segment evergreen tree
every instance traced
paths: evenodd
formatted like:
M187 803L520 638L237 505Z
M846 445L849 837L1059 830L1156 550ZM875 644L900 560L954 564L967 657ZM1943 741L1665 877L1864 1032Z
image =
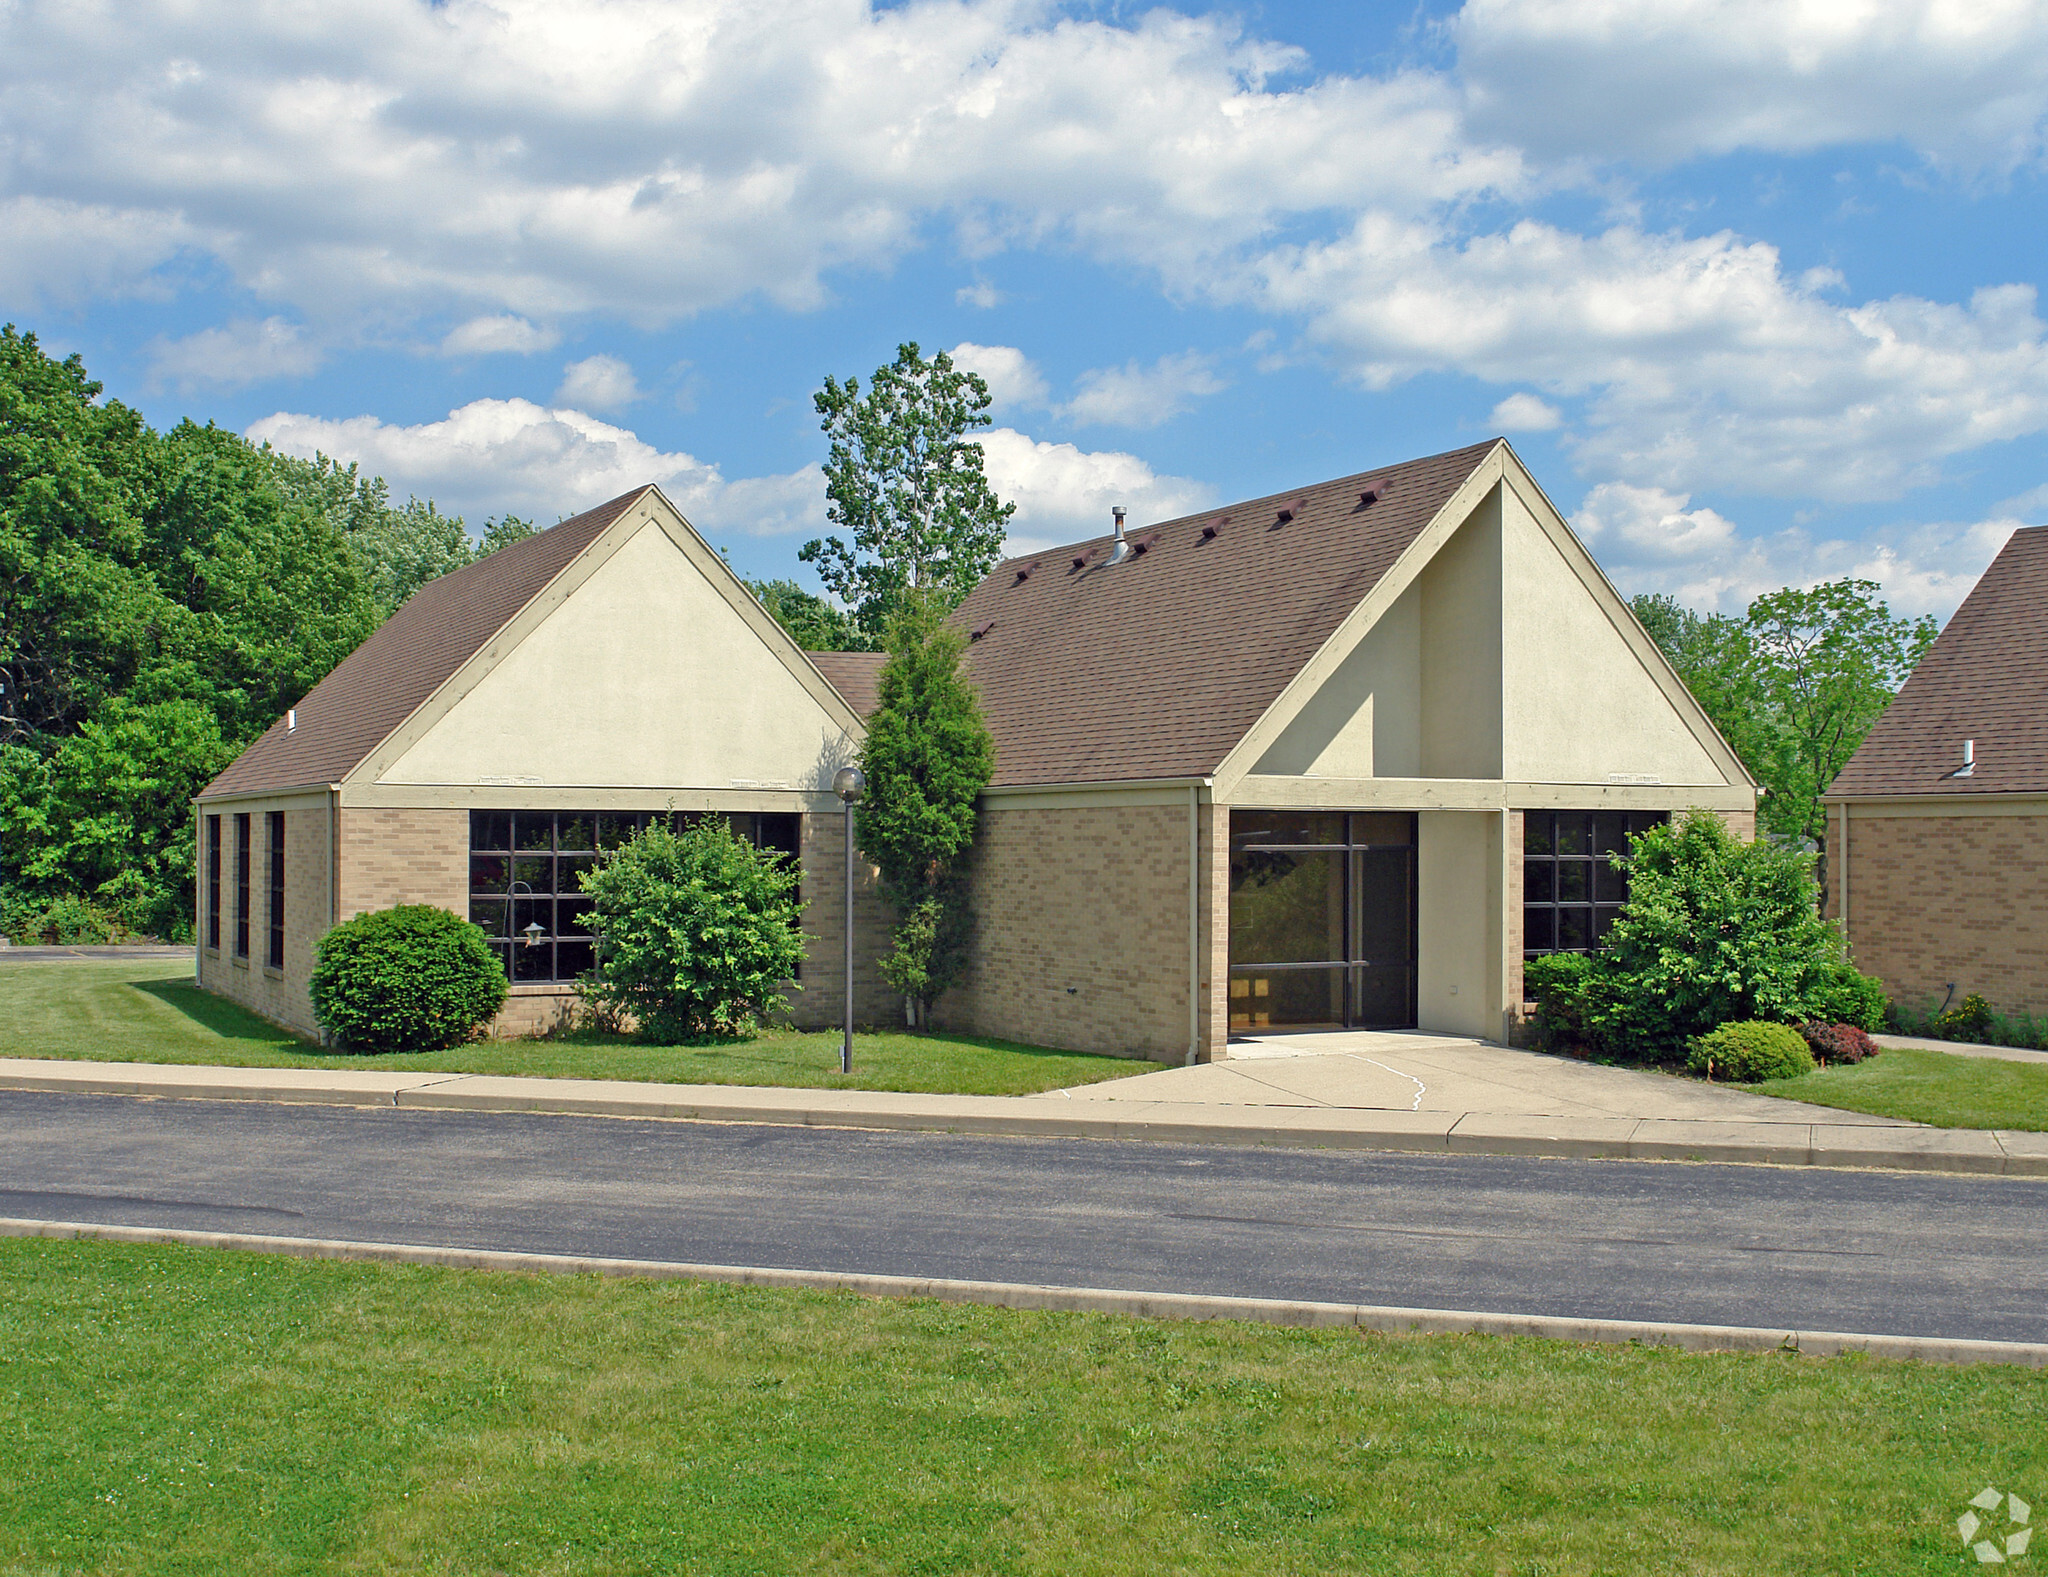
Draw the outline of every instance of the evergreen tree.
M971 686L959 669L966 642L946 624L936 600L913 594L890 626L877 706L860 756L869 789L857 813L859 846L878 867L885 892L901 916L892 954L882 962L886 978L919 1006L921 1019L963 970L971 920L959 867L974 840L977 798L994 771L994 747Z

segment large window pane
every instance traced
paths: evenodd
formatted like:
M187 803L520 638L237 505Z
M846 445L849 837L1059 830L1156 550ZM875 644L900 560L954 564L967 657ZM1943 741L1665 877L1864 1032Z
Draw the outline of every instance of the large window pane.
M1345 818L1342 813L1302 812L1234 811L1230 814L1233 848L1256 846L1341 846L1345 841Z
M1413 973L1406 964L1395 966L1362 966L1355 970L1353 1023L1362 1028L1388 1028L1405 1027L1413 1022L1410 983Z
M1558 933L1557 946L1559 950L1589 950L1595 942L1591 920L1592 912L1590 908L1573 906L1558 908L1557 913Z
M473 811L471 815L471 848L477 850L509 850L511 846L511 816L509 812Z
M1587 902L1591 900L1590 862L1582 860L1559 860L1556 867L1556 901L1562 904Z
M1556 949L1555 917L1556 911L1553 906L1530 907L1524 910L1524 949L1526 953L1548 952Z
M1552 856L1556 853L1554 835L1555 817L1553 813L1532 811L1524 814L1525 854L1532 856Z
M485 892L504 892L510 880L510 858L504 854L472 855L470 863L470 883L472 891Z
M1345 1023L1345 970L1341 968L1235 972L1230 979L1230 1027L1234 1030L1340 1027Z
M505 899L471 898L469 920L483 928L487 936L500 937L507 935L507 923L509 916L509 904Z
M1561 856L1582 856L1591 853L1591 825L1592 817L1589 813L1571 812L1559 812L1556 818L1557 835L1556 852Z
M1350 819L1350 841L1357 846L1409 846L1414 842L1415 816L1411 812L1379 812L1375 813L1353 813Z
M519 812L514 817L515 849L527 851L552 851L554 814Z
M513 965L513 979L518 982L547 982L556 979L554 971L554 944L550 941L544 941L534 946L527 946L522 943L513 943L511 950Z
M557 847L564 851L587 851L596 849L596 828L597 818L594 813L564 813L557 818Z
M1555 862L1547 859L1525 860L1524 873L1524 902L1532 904L1547 904L1555 902Z
M1343 960L1344 854L1336 852L1253 851L1233 855L1231 866L1231 960L1236 963Z
M1411 937L1413 852L1405 846L1362 849L1353 856L1357 863L1356 890L1357 902L1351 958L1376 963L1405 965L1413 955Z
M512 859L512 881L516 884L513 891L524 894L529 890L533 893L551 892L553 888L553 860L551 856L519 855Z

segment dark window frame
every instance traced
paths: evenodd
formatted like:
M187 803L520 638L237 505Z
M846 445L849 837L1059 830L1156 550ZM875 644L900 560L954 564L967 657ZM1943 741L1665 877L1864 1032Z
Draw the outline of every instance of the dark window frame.
M1527 960L1558 952L1596 952L1628 896L1627 859L1631 838L1670 819L1667 811L1529 810L1524 812L1523 889L1523 958Z
M243 812L234 815L235 850L234 855L234 902L233 925L234 957L245 961L249 958L251 919L250 910L251 888L251 813Z
M1230 849L1234 895L1239 858L1250 853L1340 855L1342 959L1265 961L1240 957L1235 923L1229 926L1227 1021L1231 1032L1282 1032L1290 1028L1326 1027L1319 1024L1259 1024L1255 1000L1262 984L1271 990L1273 976L1341 972L1342 1024L1348 1026L1379 1020L1365 1012L1368 970L1401 976L1401 1025L1412 1026L1418 1017L1419 817L1413 811L1285 812L1232 810ZM1365 855L1390 850L1407 851L1406 959L1361 958Z
M282 970L284 962L285 922L285 812L273 810L267 814L268 903L266 964L273 969Z
M800 861L801 813L791 812L716 812L529 810L472 810L468 848L469 918L482 928L514 985L571 985L593 965L595 942L587 927L560 929L565 918L572 927L583 909L576 873L650 823L661 820L677 831L709 815L721 815L748 841ZM526 944L522 928L535 920L546 927L531 947ZM565 900L579 907L564 910Z
M217 954L221 947L221 908L222 904L221 861L221 816L215 812L205 817L206 855L206 947Z

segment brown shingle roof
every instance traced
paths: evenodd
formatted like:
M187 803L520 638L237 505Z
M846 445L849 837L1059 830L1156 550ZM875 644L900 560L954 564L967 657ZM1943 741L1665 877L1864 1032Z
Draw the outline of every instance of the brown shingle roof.
M201 792L201 798L269 792L337 782L360 763L648 489L641 487L427 583L297 704L297 728L288 734L284 718L277 721Z
M970 595L953 620L974 637L967 662L997 747L996 786L1192 777L1210 774L1494 448L1490 442L1136 529L1128 535L1146 551L1121 567L1103 567L1110 537L1006 561Z
M808 652L807 656L856 714L864 718L871 714L878 703L880 671L887 655L879 652Z
M2048 525L2016 530L1828 791L1831 797L2048 792ZM1953 778L1965 740L1974 741L1975 769L1970 778Z

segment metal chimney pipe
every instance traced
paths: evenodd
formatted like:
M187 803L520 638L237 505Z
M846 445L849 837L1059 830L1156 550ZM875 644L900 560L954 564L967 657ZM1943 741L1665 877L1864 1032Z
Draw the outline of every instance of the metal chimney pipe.
M1112 512L1114 521L1115 541L1107 563L1113 565L1123 563L1130 555L1130 548L1125 536L1125 523L1126 511L1123 506L1114 506Z
M1964 741L1963 750L1963 763L1953 776L1968 777L1974 774L1974 739Z

